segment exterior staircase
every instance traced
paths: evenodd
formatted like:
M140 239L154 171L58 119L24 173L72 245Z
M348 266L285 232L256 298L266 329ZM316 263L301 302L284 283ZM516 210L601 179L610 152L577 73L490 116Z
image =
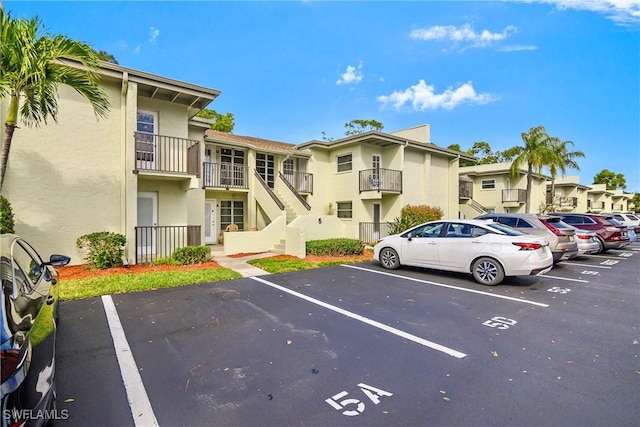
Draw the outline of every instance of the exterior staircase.
M278 254L285 254L285 243L286 243L285 239L282 239L278 242L280 243L275 244L271 252Z
M286 218L286 223L288 224L296 218L297 216L296 212L293 208L285 199L279 191L275 190L273 191L276 195L284 205L285 206Z

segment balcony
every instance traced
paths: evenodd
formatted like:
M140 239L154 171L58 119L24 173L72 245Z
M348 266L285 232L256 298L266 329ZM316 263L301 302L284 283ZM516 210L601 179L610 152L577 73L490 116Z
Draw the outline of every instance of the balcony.
M359 240L369 244L375 244L379 240L389 235L389 229L390 223L386 222L359 222Z
M200 165L200 146L199 141L182 138L147 133L135 132L134 135L136 147L136 165L134 173L145 172L155 172L171 174L184 174L200 176L199 163Z
M297 193L304 194L313 194L313 174L306 173L300 172L287 172L282 174L283 178L286 182L291 190Z
M396 170L377 168L379 169L371 169L361 170L359 173L359 192L372 191L383 192L402 193L402 171Z
M526 190L522 189L502 189L502 203L506 203L521 204L526 202Z
M248 189L248 167L243 165L239 165L228 163L211 163L205 162L203 165L203 184L204 188L223 188L227 190L234 189Z
M573 208L577 207L578 200L577 197L560 197L559 200L559 206L562 208Z
M150 263L159 258L170 257L176 249L188 246L197 246L201 245L201 226L141 226L135 227L136 243L135 241L136 252L135 256L136 264L143 263Z
M587 205L588 210L593 211L600 211L604 210L605 206L605 202L595 202L588 200Z
M473 197L473 182L467 181L459 181L459 198L462 199L472 199Z

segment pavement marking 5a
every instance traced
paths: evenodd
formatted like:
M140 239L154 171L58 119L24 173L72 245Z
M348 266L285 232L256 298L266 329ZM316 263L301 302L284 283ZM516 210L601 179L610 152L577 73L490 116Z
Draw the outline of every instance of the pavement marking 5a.
M352 312L340 308L303 294L258 277L249 277L254 280L294 296L322 307L372 326L424 346L444 353L459 359L464 358L468 355L458 351L422 338L416 336Z
M136 427L150 426L154 427L159 426L152 408L138 369L127 340L114 303L110 295L106 295L101 297L111 335L125 388L133 418Z
M550 305L529 300L495 294L487 292L464 288L415 278L395 274L381 271L368 269L351 265L341 265L345 267L365 271L376 274L412 281L455 290L483 295L495 298L505 299L516 302L529 304L542 307L548 307ZM541 276L542 277L550 277L546 275Z

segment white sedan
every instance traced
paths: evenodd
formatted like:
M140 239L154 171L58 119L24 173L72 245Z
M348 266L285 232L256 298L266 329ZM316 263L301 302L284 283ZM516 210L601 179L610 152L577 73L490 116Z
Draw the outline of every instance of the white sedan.
M374 248L374 259L380 262L384 268L393 269L406 265L458 272L471 273L476 281L482 284L492 286L499 284L507 276L530 275L539 275L547 272L553 267L553 256L550 250L548 241L543 237L528 235L504 225L483 220L442 220L429 222L412 228L400 234L388 236L377 243Z

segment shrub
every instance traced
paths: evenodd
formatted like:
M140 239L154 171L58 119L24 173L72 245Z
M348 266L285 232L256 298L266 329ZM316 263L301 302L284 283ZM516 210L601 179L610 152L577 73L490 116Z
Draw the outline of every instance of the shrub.
M211 249L207 246L189 246L185 247L179 248L172 254L172 260L182 265L188 265L206 262L211 259Z
M87 251L86 261L96 268L103 269L120 265L124 251L124 246L126 242L126 237L120 234L103 231L84 235L78 238L76 242L76 246Z
M414 226L427 222L441 219L444 215L444 213L440 207L433 207L426 205L405 205L401 211L401 217L396 219L390 224L389 229L390 234L398 234Z
M331 239L317 240L306 241L306 250L308 254L320 256L332 256L355 255L361 255L364 251L365 246L364 242L356 239L342 238L335 238Z
M14 227L15 225L13 212L10 204L8 200L4 196L0 196L0 234L14 233Z
M183 265L170 257L158 257L151 263L154 265L158 265L156 266L163 265L169 265L174 266Z

